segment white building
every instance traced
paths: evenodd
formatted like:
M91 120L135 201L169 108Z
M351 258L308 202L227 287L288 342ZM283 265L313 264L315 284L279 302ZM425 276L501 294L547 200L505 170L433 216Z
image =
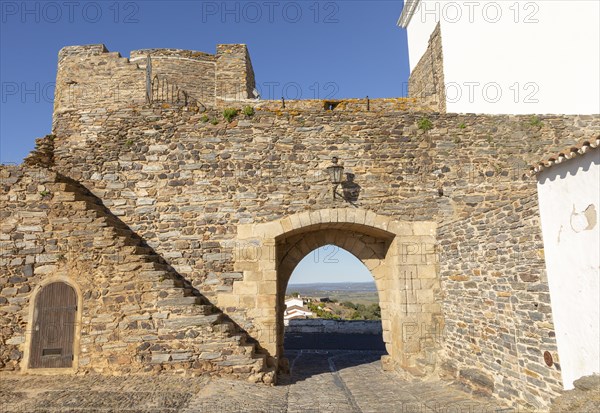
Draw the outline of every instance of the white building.
M600 374L600 222L599 218L600 202L600 138L578 148L574 148L536 166L538 195L546 265L554 323L564 389L572 389L574 380L593 373Z
M313 313L305 308L304 307L304 301L299 297L297 298L292 298L285 301L286 308L284 312L284 325L288 325L290 319L303 319L307 318L312 317Z
M439 109L454 113L518 114L600 114L600 2L593 0L527 0L491 1L405 0L398 25L407 29L410 69L409 96L435 96L440 102Z

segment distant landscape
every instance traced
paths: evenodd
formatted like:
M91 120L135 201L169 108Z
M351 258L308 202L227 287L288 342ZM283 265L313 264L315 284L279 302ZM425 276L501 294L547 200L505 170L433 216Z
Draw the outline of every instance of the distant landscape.
M288 296L294 293L298 293L303 297L308 297L323 298L327 297L338 302L350 301L354 303L367 305L379 302L377 290L374 282L350 282L348 283L318 283L296 284L289 284L286 293Z

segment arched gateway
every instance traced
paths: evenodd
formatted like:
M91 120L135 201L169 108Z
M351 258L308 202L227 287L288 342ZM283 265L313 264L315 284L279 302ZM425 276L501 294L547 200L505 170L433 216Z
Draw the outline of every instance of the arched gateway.
M441 327L441 310L436 298L440 288L435 241L436 224L431 222L402 222L361 209L339 208L300 213L273 222L238 226L234 270L243 272L243 279L235 282L232 292L218 295L218 305L227 311L232 318L251 320L246 326L251 335L257 338L259 345L273 357L272 362L285 369L286 363L283 357L283 338L284 334L283 315L285 290L292 272L301 259L314 249L330 244L344 248L361 260L371 272L377 285L382 313L383 336L388 354L384 359L384 368L391 369L397 366L406 369L416 368L416 359L424 359L427 348L437 347L436 337Z

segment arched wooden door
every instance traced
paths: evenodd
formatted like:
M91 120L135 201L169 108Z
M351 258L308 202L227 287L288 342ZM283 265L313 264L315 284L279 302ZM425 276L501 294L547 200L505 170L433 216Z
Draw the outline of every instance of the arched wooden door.
M77 295L74 289L64 282L55 282L42 287L36 298L33 318L32 335L29 362L29 368L67 368L72 367L73 362L75 326L77 307Z

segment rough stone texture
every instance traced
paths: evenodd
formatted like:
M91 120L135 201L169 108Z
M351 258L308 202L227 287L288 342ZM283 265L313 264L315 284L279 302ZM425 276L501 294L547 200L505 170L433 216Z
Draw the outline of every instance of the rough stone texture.
M216 76L216 96L221 99L228 100L237 100L254 98L253 91L255 88L255 82L254 73L246 45L240 44L233 44L229 45L218 45L216 59L217 63Z
M27 354L26 331L30 300L39 284L60 273L81 287L83 304L79 369L118 372L170 369L183 373L189 369L270 382L275 365L285 370L283 355L282 293L295 264L313 249L331 242L356 254L373 273L381 298L383 335L388 352L383 367L423 377L445 373L477 390L514 402L524 400L534 407L545 406L561 385L559 373L540 364L542 350L555 351L554 334L543 267L535 182L527 176L527 165L582 140L595 138L600 130L599 116L544 115L532 122L530 116L485 116L432 113L431 105L412 99L351 100L331 101L257 102L254 116L239 115L230 123L223 119L222 105L240 108L253 102L226 87L213 106L145 105L145 70L98 45L61 50L53 126L53 157L32 155L42 166L54 169L3 168L2 204L2 272L0 298L2 361L4 370L23 369L22 357ZM231 86L252 84L245 46L219 49L224 60L222 76ZM107 86L123 84L123 99L95 98L72 101L66 98L71 84L92 89L106 82ZM348 174L334 200L326 169L333 155L340 157ZM480 251L490 244L499 262L488 262L488 256L463 254L466 247ZM522 264L510 254L525 253L529 262Z
M381 321L377 320L337 320L315 319L291 319L285 329L285 333L329 333L352 334L369 334L376 335L382 333Z
M78 316L75 361L79 371L130 373L172 370L244 377L261 372L265 376L264 356L254 354L255 346L246 334L227 319L194 290L135 234L124 225L94 197L77 184L47 169L15 167L3 167L0 171L3 186L0 195L2 213L0 265L3 269L0 281L0 340L3 344L0 361L3 370L27 369L26 360L21 362L31 331L29 315L30 303L41 285L53 281L73 280L84 303ZM215 355L206 361L202 356L208 350Z
M218 45L216 56L202 52L174 49L147 49L132 51L130 59L121 57L120 53L108 51L104 45L68 46L60 50L56 84L54 109L55 121L60 113L87 108L94 113L105 113L104 108L124 107L146 103L146 59L149 55L152 62L151 79L157 77L159 81L154 83L155 93L161 96L167 93L167 84L187 93L202 107L217 105L217 101L226 106L228 101L254 98L252 92L255 87L254 73L246 45ZM169 103L170 99L161 98L157 101Z
M123 57L117 52L109 52L104 45L91 45L87 46L70 46L60 49L54 99L54 121L63 113L84 108L88 108L96 113L104 113L107 108L144 103L146 98L145 71L136 64Z
M574 382L575 389L563 393L551 404L550 413L564 413L568 412L585 413L597 411L600 405L600 376L594 375L580 378Z
M409 78L408 93L409 97L420 99L424 103L430 105L440 112L446 112L446 99L444 78L442 42L440 25L439 22L430 37L427 49L411 73Z
M214 104L215 95L216 69L216 56L200 52L186 50L170 49L144 49L130 52L130 62L138 64L141 68L146 69L146 64L147 56L151 57L152 77L157 76L160 78L165 79L171 84L175 84L190 94L194 99L205 104Z
M528 236L536 236L539 244L539 222L502 212L489 212L535 195L535 182L525 177L528 163L558 149L599 133L597 116L540 116L542 126L532 126L528 116L482 116L410 112L338 111L259 108L253 117L240 116L230 124L221 119L217 125L202 121L203 115L187 108L122 109L100 116L89 112L64 114L55 124L57 168L81 181L187 279L244 328L258 335L255 317L275 318L265 308L283 307L265 300L260 313L252 310L261 288L253 271L259 268L258 262L235 263L239 254L261 254L273 263L277 246L263 246L259 240L242 241L245 225L274 222L303 211L319 211L349 204L331 198L331 188L324 170L333 154L342 159L360 189L354 204L361 209L404 221L436 221L461 226L462 220L488 213L493 217L484 225L494 236L505 237L500 228L513 224ZM558 373L539 365L538 350L531 357L538 371L506 361L506 368L492 360L483 365L477 352L463 350L465 364L473 364L507 385L494 385L507 400L528 397L531 403L539 403L539 389L527 394L532 388L558 390ZM429 369L439 366L440 359L422 350L435 346L443 320L416 323L404 316L389 317L389 327L398 326L398 333L386 338L386 342L401 342L409 332L415 344L402 348L403 357L416 356L404 366ZM554 344L545 283L537 287L544 267L540 257L521 272L520 283L507 284L505 288L533 288L528 298L542 306L534 314L547 322L547 329L523 342L532 347L552 349ZM407 307L416 314L427 308L434 313L448 305L449 335L459 319L452 307L469 295L462 289L439 290L423 281L432 291L414 296L415 304L428 299L431 307ZM505 313L512 331L530 331L531 315L525 311ZM434 244L415 240L398 241L411 255L435 255ZM493 280L507 278L514 270L514 262L509 259L485 270L500 272ZM379 287L402 303L406 282ZM458 339L468 350L471 338L449 336L450 350ZM471 258L458 255L443 263L460 266ZM487 342L486 355L505 352L494 342ZM514 394L514 375L530 384ZM418 128L418 121L425 117L434 124L427 132ZM481 285L494 295L499 287L493 281ZM441 239L453 235L453 225L441 230ZM245 288L234 288L243 272ZM478 291L472 280L466 291ZM436 266L431 266L431 276L436 278ZM209 111L210 116L219 117L218 111ZM262 271L260 277L271 277L270 273ZM498 329L497 334L511 334ZM475 234L469 240L479 241Z
M543 406L548 394L558 394L562 388L559 362L548 368L544 361L544 352L548 351L558 360L548 287L545 272L543 248L536 195L534 194L441 226L438 233L440 252L440 273L444 295L443 308L445 322L444 349L447 359L453 359L452 364L443 366L447 375L472 383L477 390L483 385L472 374L464 376L463 372L476 370L487 373L491 378L491 386L482 386L505 399L516 398L524 400L534 407Z
M0 375L0 396L3 413L61 412L82 413L111 411L157 413L171 412L194 413L292 413L322 412L351 413L409 412L420 413L471 412L490 412L511 411L492 399L472 396L447 383L421 383L404 381L392 374L382 371L378 353L354 351L297 351L287 354L294 363L293 374L284 378L280 386L264 386L221 378L161 376L157 377L117 377L94 375L61 378L41 376Z
M48 135L43 138L36 139L35 144L35 148L24 160L24 165L28 166L48 168L52 168L54 165L54 135Z

